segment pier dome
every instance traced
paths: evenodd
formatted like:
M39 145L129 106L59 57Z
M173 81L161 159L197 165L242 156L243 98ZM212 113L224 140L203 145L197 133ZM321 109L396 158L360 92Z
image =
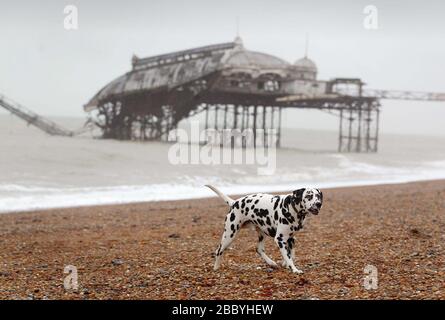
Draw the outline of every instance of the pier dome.
M303 79L312 80L316 80L317 70L318 72L317 67L315 63L310 59L306 57L305 57L296 61L293 65L296 71L297 75L298 78Z
M262 68L275 69L281 69L290 66L288 62L279 58L268 54L242 49L233 52L227 59L224 63L226 67L233 67L237 68L250 67Z

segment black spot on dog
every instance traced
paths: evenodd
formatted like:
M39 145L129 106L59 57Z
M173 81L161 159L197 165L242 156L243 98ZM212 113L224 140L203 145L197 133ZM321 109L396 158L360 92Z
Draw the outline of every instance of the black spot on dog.
M259 200L258 198L254 203L254 204L258 204Z
M304 198L307 199L309 201L311 201L313 198L313 194L309 194Z
M286 208L288 208L289 205L291 201L291 196L286 196L286 197L283 202L283 206Z
M259 240L260 242L264 240L264 238L262 234L259 235Z
M274 220L278 220L278 213L279 212L275 211L274 216Z
M230 216L230 220L232 223L235 219L235 214L233 211Z
M272 228L269 228L267 229L268 233L271 237L275 237L276 233L276 229L271 227Z
M269 225L271 225L271 221L268 215L266 219L266 224Z
M300 222L303 220L304 220L305 216L305 213L300 211L300 212L297 213L297 216Z
M265 209L260 209L257 214L259 215L257 216L263 217L267 217L269 214L269 210Z
M295 219L290 212L286 211L284 211L283 214L286 219L291 223L292 223L296 220Z
M234 208L239 209L239 203L237 200L233 205Z
M231 230L234 231L235 229L235 225L233 224L231 224Z
M281 223L282 221L282 224L288 225L289 223L287 219L286 218L282 218Z
M275 211L280 201L280 197L276 197L277 199L274 205L274 209Z

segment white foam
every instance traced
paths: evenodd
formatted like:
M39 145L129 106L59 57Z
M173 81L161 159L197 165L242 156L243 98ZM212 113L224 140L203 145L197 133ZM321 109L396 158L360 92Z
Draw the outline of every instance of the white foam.
M0 191L14 191L14 195L2 197L0 204L0 212L13 212L43 209L113 204L122 204L138 202L175 200L214 197L214 193L204 186L208 179L197 177L192 178L188 177L188 184L159 184L136 186L131 185L98 187L74 188L52 188L12 185L0 185ZM398 169L396 174L390 175L394 172L386 167L371 166L373 174L366 179L349 179L345 176L337 175L337 179L327 180L314 179L309 176L300 175L298 180L291 182L287 179L285 183L271 183L273 179L265 183L260 179L268 179L264 177L250 180L251 184L235 184L225 182L221 179L215 178L211 179L211 183L217 184L222 191L228 194L245 194L255 192L276 192L296 189L300 187L310 187L326 188L401 183L425 180L445 179L445 161L436 161L432 163L426 163L424 167L418 167L414 169ZM275 177L275 181L280 181L279 177Z

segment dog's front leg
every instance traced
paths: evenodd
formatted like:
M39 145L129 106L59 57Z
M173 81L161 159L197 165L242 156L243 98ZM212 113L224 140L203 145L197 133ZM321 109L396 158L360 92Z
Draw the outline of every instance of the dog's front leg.
M291 255L290 259L293 261L295 261L295 248L294 243L295 245L295 239L292 237L291 236L288 240L289 247L291 248ZM285 267L286 267L286 262L284 259L282 262L282 266ZM295 262L294 263L295 265Z
M284 266L292 270L292 272L300 274L304 272L303 271L299 269L294 265L293 258L293 247L294 239L291 237L286 237L281 234L279 234L279 235L275 237L275 241L277 244L280 250L284 262Z

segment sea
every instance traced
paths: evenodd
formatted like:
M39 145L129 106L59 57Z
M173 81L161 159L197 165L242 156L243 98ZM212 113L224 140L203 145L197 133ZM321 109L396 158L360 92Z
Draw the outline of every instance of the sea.
M259 173L260 164L206 164L200 160L196 163L178 163L171 158L173 148L188 147L190 153L200 152L202 146L191 144L127 141L104 140L99 138L97 132L90 131L75 137L51 136L11 115L1 114L0 119L0 213L66 207L199 198L216 196L204 184L212 184L229 194L241 194L259 192L289 191L306 186L323 188L408 182L422 180L445 179L445 135L437 136L381 133L378 153L337 153L338 132L334 131L282 128L282 148L275 151L275 170L265 175ZM84 124L84 118L53 118L54 121L67 128L78 129Z

